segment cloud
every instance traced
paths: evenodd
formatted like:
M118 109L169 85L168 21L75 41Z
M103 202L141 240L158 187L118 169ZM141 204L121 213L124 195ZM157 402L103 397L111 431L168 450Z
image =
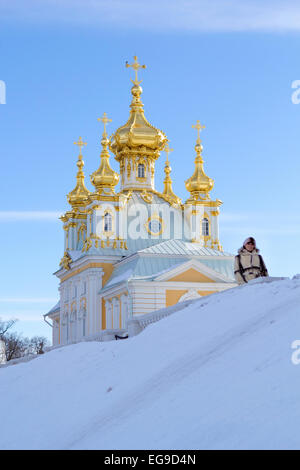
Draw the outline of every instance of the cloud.
M0 221L57 221L63 212L47 211L0 211Z
M0 296L0 303L40 303L38 304L42 303L57 302L57 298L14 298L6 297L8 298L3 297L1 298Z
M38 298L34 297L30 298L14 297L2 297L0 300L0 321L7 321L13 318L18 320L16 325L18 329L19 322L36 322L43 323L43 315L47 313L53 305L57 304L57 298Z
M59 22L91 25L112 27L117 26L121 29L160 31L169 31L224 32L261 31L273 32L284 31L300 31L300 3L295 0L166 0L110 0L29 0L0 0L0 17L5 20L17 20L28 22Z
M40 311L35 314L31 311L23 311L21 312L16 312L12 314L6 315L8 314L1 314L0 312L0 319L3 321L8 321L12 319L17 319L17 321L13 328L15 329L18 328L20 322L37 322L41 323L45 320L43 320L43 315Z

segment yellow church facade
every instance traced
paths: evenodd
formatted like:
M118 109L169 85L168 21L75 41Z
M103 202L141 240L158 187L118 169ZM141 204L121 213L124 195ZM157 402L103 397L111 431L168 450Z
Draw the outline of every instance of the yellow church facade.
M233 271L233 255L224 252L220 243L218 217L222 202L218 199L212 200L209 196L215 182L204 173L200 132L203 128L198 120L194 127L198 134L195 147L195 163L194 174L184 183L191 196L184 202L173 192L169 159L170 149L166 134L149 123L145 116L141 98L142 90L138 76L139 69L143 67L134 56L134 63L128 66L133 68L135 76L131 90L132 96L128 121L108 137L106 127L111 121L105 113L99 119L104 126L101 144L100 167L90 176L94 191L87 190L84 179L82 148L87 144L80 139L75 143L80 149L77 164L76 186L67 196L70 209L61 217L64 231L64 254L56 275L60 281L60 301L43 317L52 327L54 345L92 339L106 340L135 335L148 324L165 316L165 307L218 292L236 286ZM164 187L160 193L155 186L155 163L163 151L166 155ZM115 172L110 165L111 152L119 164L120 172ZM120 189L115 191L119 183Z

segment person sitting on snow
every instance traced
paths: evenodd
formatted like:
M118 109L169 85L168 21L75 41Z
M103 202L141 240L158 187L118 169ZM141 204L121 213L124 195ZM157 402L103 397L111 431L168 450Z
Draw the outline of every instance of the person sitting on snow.
M238 254L235 258L234 268L234 272L236 280L240 285L246 283L251 280L260 277L264 277L268 276L268 272L263 259L259 253L259 249L256 248L256 240L252 237L248 237L244 242L242 248L238 249Z

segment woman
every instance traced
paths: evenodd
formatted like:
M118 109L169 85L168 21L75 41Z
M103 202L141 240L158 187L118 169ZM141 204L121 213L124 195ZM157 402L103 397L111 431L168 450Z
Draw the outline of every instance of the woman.
M235 277L238 284L243 284L255 278L268 276L268 272L262 257L259 253L259 251L256 247L256 243L254 237L249 237L243 242L243 247L238 250L238 254L235 258L234 271Z

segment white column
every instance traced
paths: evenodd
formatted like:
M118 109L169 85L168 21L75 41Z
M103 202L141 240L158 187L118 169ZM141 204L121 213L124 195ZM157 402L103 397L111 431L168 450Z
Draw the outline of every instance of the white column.
M81 289L82 285L80 276L77 276L76 279L77 292L76 299L76 339L79 340L81 339L82 335L81 319L79 318L82 316L80 310L80 305Z
M84 309L82 313L81 328L81 336L84 338L87 334L87 313L85 309Z
M61 317L61 337L62 341L61 342L62 344L66 344L68 341L68 329L69 327L68 320L69 322L68 313L64 311Z
M113 329L120 329L120 301L118 297L114 297L116 298L113 298Z
M126 329L127 327L128 308L128 296L126 295L122 295L121 298L121 325L122 329Z
M215 222L215 239L219 241L219 222L218 215L216 216L214 216Z
M105 303L106 321L106 329L112 329L112 305L110 301L108 300L106 300Z
M74 342L72 341L76 341L76 310L74 309L70 314L70 320L69 341Z

